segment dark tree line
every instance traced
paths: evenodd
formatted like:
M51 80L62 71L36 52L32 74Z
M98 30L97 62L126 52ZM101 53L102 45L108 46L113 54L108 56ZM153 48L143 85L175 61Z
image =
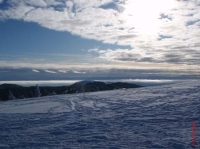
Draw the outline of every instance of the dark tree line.
M40 87L37 85L32 87L14 86L14 88L11 84L8 88L8 86L4 87L0 87L0 100L3 101L17 99L32 98L34 97L49 96L58 94L62 94L66 91L67 87L68 86L54 87Z
M127 83L118 82L116 83L109 83L109 84L102 82L93 81L93 82L82 81L73 84L69 86L65 86L49 87L47 86L43 87L39 87L38 85L30 87L25 87L13 84L4 84L0 85L0 99L1 101L18 99L29 98L45 96L51 96L55 95L68 94L79 93L88 92L101 91L118 89L123 88L134 88L143 87L138 85Z

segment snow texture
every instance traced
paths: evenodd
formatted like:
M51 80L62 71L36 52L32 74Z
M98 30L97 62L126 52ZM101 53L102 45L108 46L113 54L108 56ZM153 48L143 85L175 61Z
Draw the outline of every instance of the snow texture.
M49 148L82 149L96 148L103 149L178 149L187 149L194 148L191 146L192 138L192 127L192 119L196 121L196 130L197 142L196 149L200 149L200 91L200 82L185 82L179 84L151 87L132 89L125 89L110 91L69 95L59 95L46 97L8 101L0 103L0 149L12 148L16 149Z

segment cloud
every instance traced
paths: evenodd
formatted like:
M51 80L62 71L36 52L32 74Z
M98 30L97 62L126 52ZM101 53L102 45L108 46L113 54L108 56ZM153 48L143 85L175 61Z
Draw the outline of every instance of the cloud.
M57 73L55 71L45 70L44 69L45 72L50 73Z
M156 57L151 53L147 53L145 52L147 51L143 50L138 51L134 49L119 49L113 50L109 49L105 50L97 49L89 49L88 52L95 52L99 54L99 58L111 61L128 62L157 62L161 59L163 58L158 55L156 55Z
M38 62L32 63L16 61L0 61L0 69L26 69L47 70L44 72L52 72L56 73L59 70L66 70L67 72L80 73L84 74L84 72L89 74L94 71L98 70L102 70L106 72L107 70L114 69L131 69L136 70L134 69L149 70L167 70L174 71L178 69L183 71L200 73L200 65L191 65L194 63L199 60L199 58L197 54L196 56L196 51L193 51L191 55L193 56L187 56L186 56L190 64L181 63L177 65L178 64L170 63L155 63L150 63L146 61L144 60L146 59L140 60L140 64L138 61L130 61L112 60L106 61L105 57L102 62L102 60L103 57L98 59L101 61L101 63L96 63L96 61L94 61L88 64L89 63L76 63L78 64L72 63L68 63L66 66L66 62L48 63L50 62ZM107 50L103 51L106 52L106 51Z
M162 63L171 63L178 64L182 63L190 65L199 65L200 61L196 58L200 55L199 51L200 45L199 37L200 33L200 20L200 4L199 0L166 0L168 1L152 0L147 1L145 0L103 0L99 1L95 0L71 0L65 1L47 0L31 1L23 0L13 0L11 1L7 1L8 7L5 9L0 10L0 20L12 19L21 20L28 22L35 22L42 26L53 30L62 31L66 31L84 38L93 39L112 44L123 45L127 45L131 47L131 49L101 50L89 50L89 52L96 52L100 54L100 58L102 58L113 61L119 61L126 62L130 61L137 62ZM176 57L168 57L169 53L173 55L181 55Z
M35 72L39 73L41 71L35 70L37 69L32 69L33 72Z
M0 4L4 2L4 0L0 0Z
M63 3L56 0L46 0L46 3L49 5L57 6L58 5L63 5Z
M58 70L59 72L64 73L68 73L68 71L64 70Z
M151 69L146 70L144 69L125 69L121 68L109 69L95 69L91 71L87 70L85 70L86 74L78 73L71 73L71 72L67 75L63 73L46 73L41 71L41 73L32 73L32 69L13 69L6 68L4 69L0 69L4 71L4 73L1 73L1 76L0 81L9 80L30 80L30 78L34 80L58 80L56 79L65 80L96 80L103 79L107 80L120 79L142 79L146 78L155 80L156 78L157 80L162 79L168 80L175 79L196 79L200 78L199 73L199 72L192 71L188 72L187 70L180 70L182 69L177 70L177 68L172 71L171 70ZM52 69L53 71L57 71L56 69Z
M141 58L141 55L134 51L135 50L123 49L118 49L114 50L108 49L106 50L99 50L98 53L100 54L100 58L109 60L114 61L136 61Z
M16 4L19 3L23 4L23 2L26 6L27 5L35 7L47 7L48 6L48 2L47 4L45 0L36 0L38 1L32 0L25 1L23 0L19 0L17 1L13 1L17 3L14 4L18 5Z
M85 74L86 72L74 71L73 72L73 73L80 74Z
M91 52L99 52L99 49L95 48L96 49L90 49L86 50L90 53Z
M175 48L167 51L163 50L162 52L158 51L155 53L150 50L146 50L128 49L117 49L113 50L109 49L104 50L100 49L89 49L88 52L91 53L91 52L99 54L98 58L109 61L115 62L119 62L126 63L126 62L130 63L134 63L138 65L137 63L146 63L154 65L162 64L163 63L164 65L169 64L173 64L178 66L176 67L178 67L183 64L186 65L193 65L194 67L198 67L198 64L200 64L200 60L198 58L200 54L200 51L189 49L188 49L183 46L184 47L172 47ZM180 53L178 50L174 50L174 49L178 49L176 48L185 50ZM196 46L195 44L192 46ZM188 68L191 66L187 67Z

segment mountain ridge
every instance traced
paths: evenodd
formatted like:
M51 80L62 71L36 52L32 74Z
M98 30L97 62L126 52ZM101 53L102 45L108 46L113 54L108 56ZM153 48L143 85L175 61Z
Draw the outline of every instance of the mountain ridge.
M23 87L23 86L15 84L3 83L5 84L0 84L0 89L9 89L19 87Z
M138 88L143 86L129 83L125 83L119 82L106 84L106 83L99 81L80 81L68 86L54 86L56 87L50 86L43 86L39 87L42 96L48 96L64 94L82 93L85 92L93 92L98 91L113 90L123 88ZM34 95L36 87L35 86L27 87L22 86L14 84L3 84L1 85L0 86L0 100L8 100L9 98L9 94L12 94L12 97L17 99L30 98L35 97Z

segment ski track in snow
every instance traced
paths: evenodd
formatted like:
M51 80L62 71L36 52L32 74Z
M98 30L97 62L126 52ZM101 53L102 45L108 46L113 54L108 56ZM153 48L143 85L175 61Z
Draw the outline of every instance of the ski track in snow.
M194 119L196 123L196 130L197 142L196 149L200 149L200 82L186 82L177 84L153 87L149 87L134 89L127 89L90 93L67 95L61 95L46 97L0 102L0 149L8 148L19 149L25 148L29 149L42 148L54 148L77 149L101 148L110 149L188 149L192 148L191 143L191 124Z

